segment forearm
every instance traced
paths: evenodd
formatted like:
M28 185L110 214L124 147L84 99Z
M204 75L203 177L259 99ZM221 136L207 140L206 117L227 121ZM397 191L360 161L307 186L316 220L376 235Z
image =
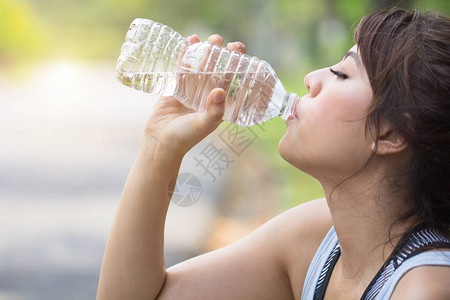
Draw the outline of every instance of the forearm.
M181 157L170 156L162 150L147 144L143 143L125 185L118 210L108 238L99 282L98 299L154 299L159 292L164 282L165 277L164 254L164 225L170 198L168 194L169 186L174 184L181 162Z

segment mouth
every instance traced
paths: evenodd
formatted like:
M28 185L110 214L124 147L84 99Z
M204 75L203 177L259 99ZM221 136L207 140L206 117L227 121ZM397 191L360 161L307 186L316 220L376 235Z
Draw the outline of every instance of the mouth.
M299 97L297 97L295 101L292 109L292 113L295 114L296 118L298 117L297 112L297 107L299 103L301 98Z
M297 97L295 101L293 107L292 105L291 113L288 117L286 121L287 122L291 120L297 120L298 118L297 111L297 107L300 100L300 97Z

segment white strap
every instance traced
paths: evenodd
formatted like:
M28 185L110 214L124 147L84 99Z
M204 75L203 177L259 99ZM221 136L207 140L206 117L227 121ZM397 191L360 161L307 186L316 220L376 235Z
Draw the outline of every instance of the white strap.
M382 288L375 299L389 299L402 276L412 269L416 267L423 266L450 266L450 250L445 250L443 251L430 251L421 253L408 259L401 264L395 271Z

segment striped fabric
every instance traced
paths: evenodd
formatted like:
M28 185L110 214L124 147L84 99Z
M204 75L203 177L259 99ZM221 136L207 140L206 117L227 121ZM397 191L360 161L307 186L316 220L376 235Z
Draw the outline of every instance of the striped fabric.
M340 254L340 245L338 241L330 254L323 267L316 285L316 288L314 294L314 300L319 300L323 298L324 296L324 291L326 290L326 286L328 285L329 278L336 262ZM323 285L324 289L322 290ZM324 280L327 279L326 281Z
M401 264L407 259L422 252L431 248L449 247L450 242L447 238L437 231L432 229L427 229L425 228L413 233L406 242L400 249L398 252L391 256L391 258L388 262L386 268L382 268L375 277L361 298L363 300L373 300L387 281Z
M450 248L450 240L436 230L424 228L418 228L407 240L404 244L399 246L391 255L383 266L376 275L363 294L360 300L374 300L382 288L400 265L409 258L430 249L437 248ZM339 242L338 242L330 254L323 267L316 285L314 295L314 300L319 300L323 299L328 283L330 277L335 264L340 254Z

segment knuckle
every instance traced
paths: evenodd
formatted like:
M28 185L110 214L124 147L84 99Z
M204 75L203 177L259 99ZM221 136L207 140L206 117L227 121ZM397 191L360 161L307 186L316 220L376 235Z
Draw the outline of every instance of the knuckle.
M235 41L237 42L228 43L227 46L228 49L244 53L246 52L246 46L241 42Z
M246 52L246 48L245 44L244 44L241 42L237 42L237 46L239 50L239 51L244 52Z
M217 34L215 34L211 35L208 39L208 41L211 41L209 42L216 44L220 44L220 46L223 42L223 40L222 36L221 36Z

